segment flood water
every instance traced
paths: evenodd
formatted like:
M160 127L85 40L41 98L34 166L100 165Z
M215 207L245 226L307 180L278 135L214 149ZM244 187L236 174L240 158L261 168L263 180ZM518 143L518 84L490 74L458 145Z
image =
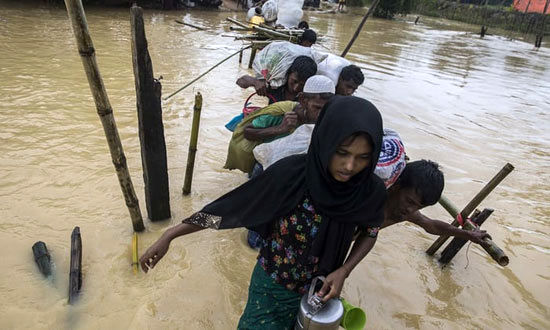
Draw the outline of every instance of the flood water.
M374 249L347 279L342 296L365 309L369 329L419 328L549 329L550 325L550 49L533 50L532 44L493 35L481 40L474 33L479 27L448 21L422 18L418 26L412 20L370 20L347 57L363 68L367 80L355 94L373 101L384 115L384 125L400 132L410 159L431 159L440 163L446 175L445 195L463 207L507 161L517 168L480 206L496 209L484 226L510 258L508 267L500 267L477 245L462 250L446 269L424 252L436 238L412 224L401 224L383 230ZM205 231L174 241L166 258L151 273L134 275L130 266L132 227L65 11L59 8L22 6L3 1L0 6L0 252L3 265L0 275L0 329L26 328L85 329L234 329L246 302L249 279L256 255L244 245L244 230ZM139 235L141 253L167 228L246 180L245 174L222 170L230 134L223 126L237 112L251 91L243 91L234 84L238 76L252 72L247 69L248 51L241 66L236 56L163 105L173 219L155 223L145 220L147 230ZM245 17L239 13L190 11L172 12L145 11L145 24L156 77L162 75L163 95L168 95L241 46L228 36L225 16ZM87 9L87 16L100 67L114 112L142 212L146 218L130 46L129 9ZM307 13L310 26L326 37L322 44L338 54L346 45L361 16ZM195 91L205 96L192 195L181 197ZM78 305L67 305L70 234L75 225L81 227L83 247L83 287ZM39 239L47 243L55 265L55 278L44 280L34 263L30 246ZM425 210L426 214L449 222L451 218L437 205ZM173 22L184 16L187 21L210 28L199 32Z

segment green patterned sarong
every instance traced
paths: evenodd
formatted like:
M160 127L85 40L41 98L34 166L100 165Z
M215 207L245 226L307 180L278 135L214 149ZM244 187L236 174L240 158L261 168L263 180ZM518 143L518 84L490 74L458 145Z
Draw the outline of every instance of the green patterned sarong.
M261 266L257 263L253 271L249 288L247 304L238 324L238 329L293 329L299 308L301 297L298 293L289 290L274 281L265 271Z

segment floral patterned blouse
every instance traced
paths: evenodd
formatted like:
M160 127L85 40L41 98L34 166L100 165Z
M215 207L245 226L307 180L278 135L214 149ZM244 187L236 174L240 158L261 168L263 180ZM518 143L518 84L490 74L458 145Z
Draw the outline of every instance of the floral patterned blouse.
M309 290L309 285L318 269L319 258L310 254L312 243L316 236L322 219L321 215L317 214L308 196L305 196L301 203L286 216L282 217L273 223L273 229L269 237L263 243L258 258L258 262L271 278L288 289L303 295ZM221 217L208 214L201 212L197 212L182 222L193 224L205 228L218 229ZM376 237L380 227L370 227L364 230L369 237Z
M286 216L281 218L274 223L274 227L270 236L265 240L258 256L258 260L263 269L267 272L269 276L289 290L297 292L301 294L305 294L309 288L309 283L314 275L318 270L318 258L310 255L310 250L322 219L321 215L317 214L310 200L306 197L297 207Z

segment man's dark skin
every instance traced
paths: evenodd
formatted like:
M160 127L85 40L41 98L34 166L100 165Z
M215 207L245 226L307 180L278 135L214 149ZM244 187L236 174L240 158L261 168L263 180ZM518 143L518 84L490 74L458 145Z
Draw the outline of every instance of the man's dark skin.
M248 125L243 132L245 139L253 141L261 141L292 132L297 127L303 124L314 124L316 121L322 108L329 99L324 99L318 94L308 94L307 96L303 93L299 93L298 96L299 104L291 111L284 114L284 118L280 125L266 128L255 128L251 125Z
M285 86L284 93L284 100L292 101L296 99L298 95L303 89L305 82L304 80L299 79L297 72L293 72L288 75L287 82ZM242 88L254 87L258 95L263 96L267 96L267 84L265 80L257 79L249 75L244 75L237 80L237 85Z
M336 87L336 94L339 95L349 96L353 94L356 91L359 86L357 83L355 83L353 79L347 80L342 79L342 77L339 77L337 86Z
M385 218L381 228L384 228L400 222L407 221L411 222L421 227L427 232L434 235L440 235L453 236L468 240L478 244L483 244L483 237L491 237L484 230L468 231L453 226L448 223L439 220L431 219L423 215L419 210L425 206L421 204L421 196L411 187L401 188L398 182L388 189L388 197L384 208Z

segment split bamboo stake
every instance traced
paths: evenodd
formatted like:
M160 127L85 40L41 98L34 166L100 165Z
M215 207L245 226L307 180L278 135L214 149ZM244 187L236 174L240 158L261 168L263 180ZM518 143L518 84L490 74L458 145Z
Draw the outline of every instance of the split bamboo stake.
M251 45L248 46L244 47L224 59L216 64L206 71L176 91L164 98L162 99L165 100L165 101L172 97L186 88L207 74L215 68L223 63L232 57L238 54L242 51L252 47Z
M138 234L135 232L134 231L132 238L132 263L133 273L136 274L137 274L139 269L138 254Z
M186 170L184 184L182 191L184 195L188 195L191 191L192 178L193 174L195 158L197 147L199 127L202 105L202 96L199 91L195 97L195 101L193 117L191 135L189 147L188 157Z
M341 57L345 57L355 41L359 35L360 31L362 30L363 26L368 18L375 9L377 6L380 0L375 0L364 16L361 22L355 32L352 38L344 50L341 55Z
M507 163L482 189L468 204L460 213L463 219L466 219L474 210L489 194L515 167L509 163ZM429 248L426 252L428 255L432 255L445 243L449 236L440 236ZM441 205L449 211L446 206L448 199L443 195L439 201ZM450 224L458 228L459 224L457 220L455 220ZM457 213L452 217L456 218Z
M499 265L504 266L508 265L509 261L508 256L504 253L502 249L497 246L492 240L487 237L483 239L484 243L480 245ZM455 219L459 212L457 207L453 205L451 201L444 197L442 198L443 202L441 204ZM476 225L469 220L465 220L464 223L463 229L471 231L477 229Z
M72 28L77 42L79 52L87 77L92 95L93 95L97 111L104 129L111 156L122 192L131 217L134 231L140 231L144 230L144 226L138 200L136 196L127 165L124 153L107 93L96 61L95 52L90 34L89 33L87 22L81 0L65 0L68 14L72 24Z

